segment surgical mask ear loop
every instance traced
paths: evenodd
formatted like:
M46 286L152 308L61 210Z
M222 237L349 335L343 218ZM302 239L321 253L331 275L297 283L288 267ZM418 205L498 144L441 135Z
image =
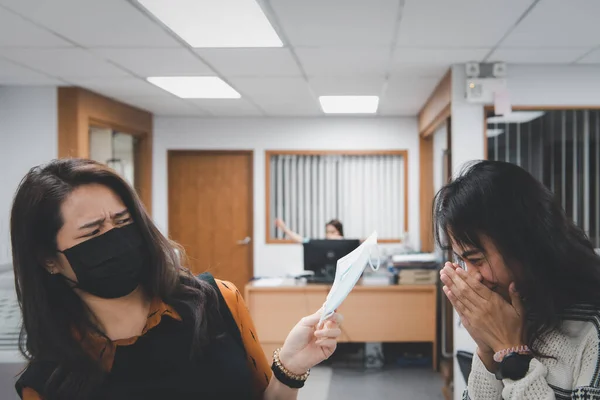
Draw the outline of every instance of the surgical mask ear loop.
M377 245L375 245L369 248L369 264L371 268L373 271L377 271L380 267L381 263L381 258L379 248ZM371 251L372 247L375 247L377 251L377 257L378 261L377 263L377 267L374 267L372 262Z

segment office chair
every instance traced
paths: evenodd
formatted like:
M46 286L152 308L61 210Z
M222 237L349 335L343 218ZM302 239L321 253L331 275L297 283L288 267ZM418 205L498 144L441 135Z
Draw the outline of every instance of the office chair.
M464 379L467 384L468 378L471 371L473 353L468 352L464 351L457 351L456 355L458 364Z

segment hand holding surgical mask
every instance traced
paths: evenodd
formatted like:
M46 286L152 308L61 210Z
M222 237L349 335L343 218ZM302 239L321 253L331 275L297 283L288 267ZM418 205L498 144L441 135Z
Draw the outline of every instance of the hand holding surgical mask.
M330 290L323 308L323 312L320 320L323 321L329 318L342 303L354 287L360 278L368 262L373 271L377 271L380 265L379 252L378 255L376 268L372 263L371 257L373 249L378 251L377 244L377 232L373 232L359 247L344 257L337 261L335 280Z

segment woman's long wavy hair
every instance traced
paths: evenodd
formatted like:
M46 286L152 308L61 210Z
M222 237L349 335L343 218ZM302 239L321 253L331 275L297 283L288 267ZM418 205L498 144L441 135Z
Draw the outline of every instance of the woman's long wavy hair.
M513 164L495 161L480 161L468 166L458 178L444 186L436 195L433 213L435 238L441 248L451 250L450 237L458 246L471 247L483 251L482 236L490 239L515 277L516 287L523 299L526 310L526 344L535 349L545 333L560 327L565 312L571 307L584 304L600 307L600 259L586 234L569 219L551 191L526 171Z
M92 322L90 311L64 280L50 274L45 268L49 260L55 259L57 250L56 236L63 224L61 206L70 193L79 186L89 184L101 184L111 189L121 198L142 234L148 254L148 260L142 285L145 292L151 298L160 298L168 304L185 310L192 317L195 328L190 355L197 356L216 335L212 319L219 318L216 293L210 285L198 280L186 269L181 266L181 257L176 250L176 246L161 234L148 215L134 190L111 169L94 161L79 159L61 159L31 169L21 182L14 199L11 216L11 242L17 295L23 318L20 340L20 350L30 363L49 362L56 366L46 386L46 396L50 399L88 399L97 391L106 377L97 360L93 360L82 347L74 332L82 333L98 329Z

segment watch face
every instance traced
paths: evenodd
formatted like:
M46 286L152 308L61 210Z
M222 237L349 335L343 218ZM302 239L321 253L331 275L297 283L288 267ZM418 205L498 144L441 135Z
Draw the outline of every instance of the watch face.
M503 378L514 380L518 380L523 378L526 374L529 368L529 365L532 357L530 355L526 355L515 353L511 353L505 357L500 366L501 371Z

